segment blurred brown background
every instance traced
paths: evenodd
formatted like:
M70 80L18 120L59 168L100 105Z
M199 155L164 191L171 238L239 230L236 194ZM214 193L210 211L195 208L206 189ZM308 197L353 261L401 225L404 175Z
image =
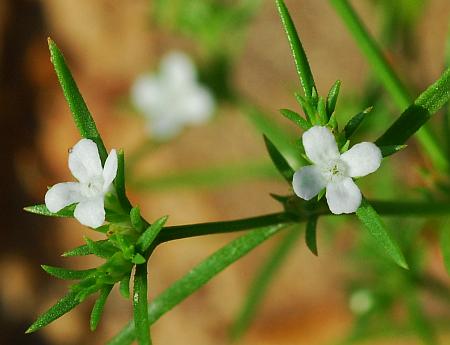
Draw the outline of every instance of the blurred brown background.
M1 238L0 247L0 344L102 344L119 330L131 315L129 304L114 291L107 305L104 318L97 332L89 333L88 317L92 300L36 334L24 335L24 331L36 316L56 301L65 291L67 285L48 276L40 269L39 264L62 265L66 267L90 267L95 263L92 258L62 259L60 253L82 243L82 235L96 236L72 220L47 219L22 212L24 206L42 202L47 185L72 179L67 167L67 149L77 141L78 137L49 60L46 39L50 35L63 51L108 147L124 148L126 152L133 151L145 138L143 122L119 104L136 75L155 66L162 53L175 48L190 50L190 43L154 28L149 17L150 2L146 0L0 0L0 148L2 165L0 181ZM314 258L300 241L271 287L257 319L242 344L330 344L344 335L352 321L343 285L349 273L340 255L347 249L356 230L344 223L332 244L319 236L321 255ZM253 272L278 239L274 238L228 269L153 326L154 344L227 344L227 331L243 300ZM150 220L168 213L172 224L231 219L278 211L279 207L267 194L287 192L283 182L266 180L241 183L219 188L194 190L185 189L143 193L130 189L128 194ZM281 107L295 107L292 95L296 77L289 51L273 2L265 1L250 29L237 69L235 83L240 89L274 114ZM171 172L223 162L238 162L265 156L262 140L249 123L234 110L226 108L208 125L187 130L178 138L141 162L140 173ZM365 80L369 68L348 33L326 1L302 0L286 0L299 29L316 77L320 92L324 93L337 78L343 80L343 90L356 90ZM417 39L422 41L417 56L406 60L394 51L391 56L419 89L436 79L440 73L450 10L449 0L430 0L420 21ZM152 259L150 297L157 294L201 260L227 242L233 235L218 235L179 241L161 246ZM376 32L378 17L368 1L353 1L372 31ZM444 272L436 252L436 272ZM389 344L414 344L414 340Z

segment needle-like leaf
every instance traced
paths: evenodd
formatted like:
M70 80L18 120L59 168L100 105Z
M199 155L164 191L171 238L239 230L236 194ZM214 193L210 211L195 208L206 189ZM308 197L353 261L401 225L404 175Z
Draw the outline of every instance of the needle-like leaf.
M284 225L276 225L254 230L234 240L207 258L195 267L187 274L173 284L151 302L148 309L149 319L150 326L163 315L196 291L204 285L216 275L257 246L272 236L284 227ZM113 339L107 344L112 345L128 345L132 343L135 338L135 328L133 323L131 322Z
M283 0L276 0L276 4L278 9L281 20L289 42L294 59L297 72L306 97L311 98L313 94L313 90L315 87L314 79L311 70L308 60L298 35L298 33L287 8Z
M74 121L82 137L93 140L98 146L100 156L103 162L106 160L107 152L103 142L97 129L95 123L81 94L61 52L53 40L49 38L48 43L51 56L51 61L53 64L59 81L65 97L68 103L73 116Z
M363 198L362 202L356 213L358 217L365 227L368 230L375 242L384 253L400 266L406 269L409 268L399 246L394 240L389 233L379 215L366 199Z
M114 285L113 284L109 284L102 288L100 292L100 295L96 301L93 307L90 318L90 327L91 331L95 331L96 330L101 319L106 302L109 295Z
M76 270L62 268L45 265L41 265L44 271L45 271L49 274L57 278L67 280L79 280L84 279L90 276L96 272L96 269Z
M271 141L264 135L264 139L267 150L272 161L280 173L285 179L290 186L292 184L292 180L294 173L294 171L286 160Z

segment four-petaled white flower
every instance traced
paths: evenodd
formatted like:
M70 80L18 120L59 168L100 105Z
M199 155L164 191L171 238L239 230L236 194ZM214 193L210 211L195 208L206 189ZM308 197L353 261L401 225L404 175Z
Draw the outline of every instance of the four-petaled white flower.
M365 176L377 170L381 163L382 155L380 150L375 144L368 142L363 142L355 145L349 150L341 155L332 132L327 127L319 126L314 126L305 132L302 137L306 155L313 164L309 166L303 167L294 174L293 181L293 188L296 195L306 200L309 200L316 196L323 188L326 188L326 199L331 212L335 214L352 213L356 211L360 205L362 198L360 190L354 182L352 178Z
M104 198L106 193L110 190L112 183L115 178L117 173L118 163L116 150L112 149L106 160L103 169L101 162L97 146L91 139L81 139L69 152L68 164L72 175L80 182L71 182L59 183L50 188L45 195L45 203L49 211L56 213L67 206L77 203L74 212L74 217L82 224L94 228L101 226L105 220Z
M213 114L215 103L210 91L198 83L195 66L186 54L179 52L172 52L164 57L161 62L159 73L142 75L137 79L131 89L131 100L135 107L149 119L149 128L154 138L158 140L167 140L178 134L185 125L197 125L206 122Z

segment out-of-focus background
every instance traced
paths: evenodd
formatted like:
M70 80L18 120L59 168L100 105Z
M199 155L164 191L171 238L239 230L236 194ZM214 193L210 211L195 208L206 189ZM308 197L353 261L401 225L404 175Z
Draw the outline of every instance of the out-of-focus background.
M196 45L195 35L187 36L165 27L152 16L153 2L146 0L35 0L0 0L0 142L1 162L0 195L0 344L102 344L132 317L129 303L114 290L107 305L102 323L94 334L89 331L88 319L92 300L35 334L25 335L24 331L35 318L65 293L68 285L45 274L39 264L79 268L91 267L100 261L87 257L67 259L59 257L62 252L83 243L83 235L97 237L74 220L49 219L24 213L24 206L43 202L46 186L72 179L67 166L67 151L79 138L49 59L46 37L51 36L63 52L108 148L124 148L126 154L136 152L148 138L143 119L127 104L130 87L137 76L157 68L160 58L170 50L182 50L201 60L203 52ZM372 267L349 257L361 228L348 219L337 222L324 221L319 224L319 257L314 257L300 240L271 285L257 316L241 342L245 344L337 344L351 330L355 314L350 310L351 283ZM231 83L235 89L263 108L286 130L295 133L276 111L281 108L299 109L292 94L297 86L296 74L288 45L273 1L263 1L247 24L244 37L239 37L240 47L234 52ZM226 164L240 164L247 161L269 162L260 136L240 110L219 102L214 119L206 124L184 130L180 135L140 158L133 171L136 176L160 176ZM288 189L281 179L270 175L252 178L215 186L147 188L128 187L128 194L134 204L139 204L145 217L151 220L169 213L171 225L248 217L281 210L279 204L269 197L269 193L287 194ZM227 344L229 329L243 301L255 272L279 239L273 238L228 269L152 326L154 344ZM361 91L371 80L369 67L346 29L327 1L287 0L311 63L320 93L325 94L336 78L342 80L342 97L349 102L362 96ZM412 90L422 90L441 74L450 10L449 0L429 0L424 3L410 33L408 48L393 44L388 54L401 75L406 76ZM161 246L151 259L150 299L198 263L236 235L215 235L178 241ZM411 189L425 186L414 166L428 166L411 142L411 149L381 173L389 175L393 186L400 181ZM372 33L380 38L385 12L379 2L365 0L352 2ZM427 241L427 271L446 287L449 283L433 235ZM407 333L400 336L376 337L366 340L368 344L421 344L419 337ZM425 297L425 309L448 323L450 312L433 299ZM364 185L367 194L380 198L400 195L391 188L385 194L370 180ZM371 140L400 112L391 107L385 123L378 123L379 132L368 134ZM438 332L444 343L450 341L445 332ZM396 318L402 319L404 311L399 307ZM377 279L383 280L383 271L377 271Z

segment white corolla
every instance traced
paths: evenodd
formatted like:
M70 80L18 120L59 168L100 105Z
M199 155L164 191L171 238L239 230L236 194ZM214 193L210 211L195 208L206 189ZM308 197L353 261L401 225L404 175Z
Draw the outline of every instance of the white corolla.
M214 98L208 89L198 83L196 69L190 58L185 53L173 52L164 57L161 62L159 73L142 75L135 82L131 89L131 100L134 106L147 117L150 131L153 137L158 140L167 140L178 134L184 126L201 124L207 121L213 114L215 106Z
M106 193L110 190L113 181L117 175L118 162L116 150L111 150L105 162L104 168L102 166L97 146L91 139L81 139L69 152L68 164L71 173L79 182L69 182L59 183L50 188L45 195L45 203L49 211L56 213L67 206L77 203L74 212L74 217L82 224L94 228L101 226L105 220L104 198Z
M313 165L303 167L294 174L293 181L293 188L296 195L305 200L309 200L316 196L323 188L326 188L326 199L331 212L335 214L352 213L356 211L361 203L362 197L359 189L352 178L365 176L377 170L381 164L382 156L380 149L374 144L369 142L363 142L355 145L350 149L342 154L340 154L335 138L331 132L327 127L319 126L314 126L305 132L302 137L306 155L313 164Z

